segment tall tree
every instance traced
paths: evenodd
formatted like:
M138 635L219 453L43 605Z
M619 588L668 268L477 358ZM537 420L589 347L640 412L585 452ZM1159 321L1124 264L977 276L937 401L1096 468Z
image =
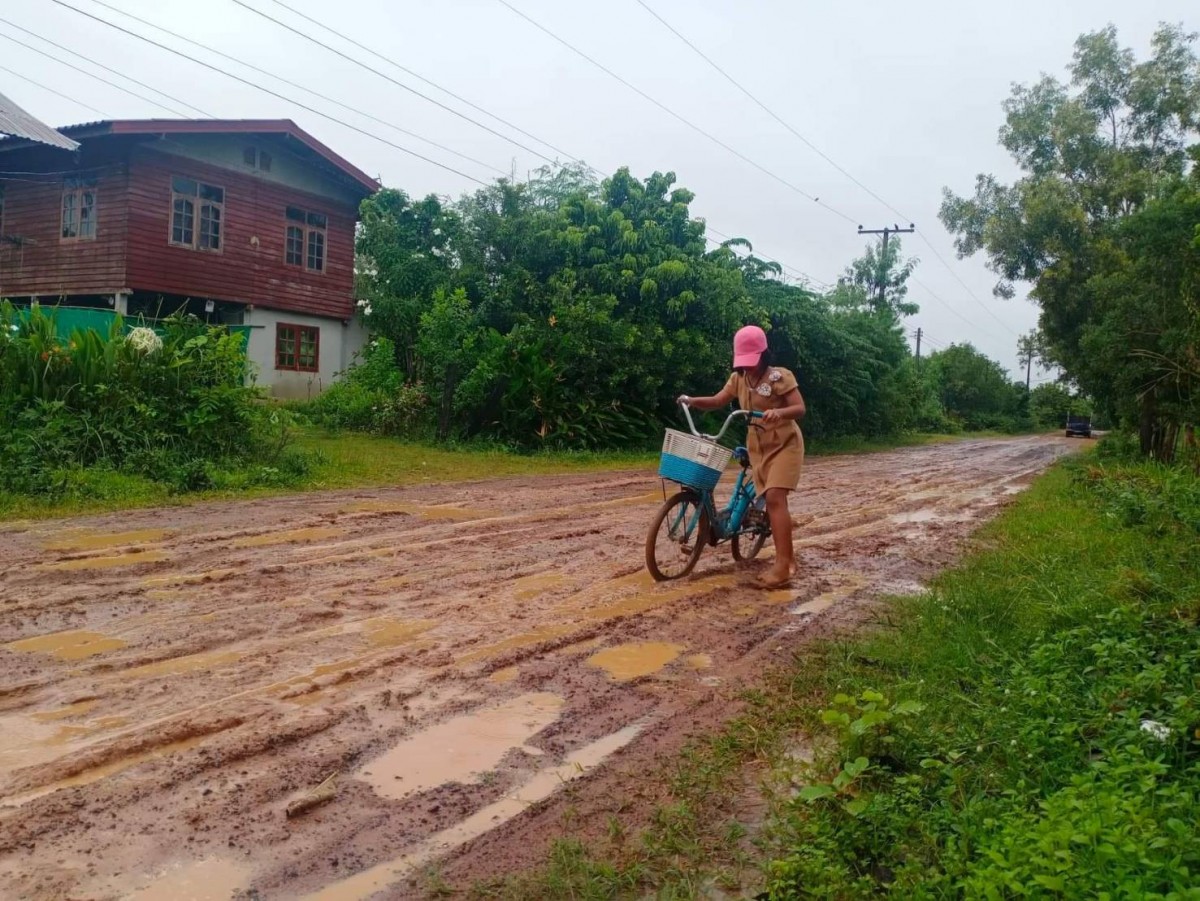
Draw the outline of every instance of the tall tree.
M978 175L974 197L963 198L946 189L941 216L963 257L982 250L999 279L994 293L1012 297L1014 281L1032 282L1031 296L1041 307L1040 326L1049 360L1064 367L1087 394L1140 430L1143 450L1161 458L1170 457L1181 418L1195 415L1193 400L1179 395L1186 385L1162 374L1179 370L1196 345L1181 336L1194 333L1195 262L1190 250L1189 196L1194 195L1197 125L1200 120L1200 66L1193 48L1196 36L1165 24L1154 35L1149 59L1139 62L1131 51L1120 46L1113 26L1077 39L1068 85L1046 76L1031 86L1017 86L1007 102L1000 140L1026 174L1009 186L990 175ZM1158 360L1159 376L1150 372L1150 360Z

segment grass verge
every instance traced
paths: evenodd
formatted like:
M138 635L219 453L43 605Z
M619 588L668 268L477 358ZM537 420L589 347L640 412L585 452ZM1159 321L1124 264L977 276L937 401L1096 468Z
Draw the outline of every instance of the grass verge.
M559 841L542 870L470 888L474 897L531 898L697 897L718 888L772 898L1018 898L1200 898L1200 685L1200 645L1195 641L1200 588L1200 480L1177 471L1083 461L1054 468L977 536L977 548L961 565L939 577L924 596L892 600L880 607L880 627L866 635L810 647L747 695L745 708L720 733L690 748L665 774L672 795L640 833L614 819L607 842ZM752 823L744 816L748 792L767 805Z

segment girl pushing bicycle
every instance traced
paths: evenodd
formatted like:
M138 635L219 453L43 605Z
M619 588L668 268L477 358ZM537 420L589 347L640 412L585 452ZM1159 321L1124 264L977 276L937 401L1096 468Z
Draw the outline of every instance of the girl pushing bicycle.
M734 336L733 372L724 387L716 395L705 397L680 396L679 403L701 410L717 410L736 400L742 410L762 413L760 425L749 429L747 444L755 486L764 494L775 550L775 561L769 572L755 581L760 588L780 588L789 584L794 564L791 517L788 507L788 493L796 489L804 459L804 441L798 422L805 416L806 408L793 374L787 369L770 365L770 354L766 334L760 327L744 326Z

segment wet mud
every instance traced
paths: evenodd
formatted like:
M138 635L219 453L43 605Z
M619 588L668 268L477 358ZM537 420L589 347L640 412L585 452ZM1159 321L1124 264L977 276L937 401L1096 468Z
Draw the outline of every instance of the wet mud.
M633 472L321 494L2 526L0 566L0 899L280 898L363 899L419 896L421 870L434 862L460 880L534 864L562 823L555 811L569 782L573 804L608 803L631 773L729 715L731 695L766 665L828 629L857 621L875 595L910 592L957 556L965 538L1070 445L1064 439L1020 438L956 443L866 456L811 460L793 502L800 570L791 589L761 593L749 583L770 557L736 568L726 546L707 550L690 579L658 585L645 574L642 557L644 534L663 492L653 474ZM336 798L290 820L286 806L337 772Z

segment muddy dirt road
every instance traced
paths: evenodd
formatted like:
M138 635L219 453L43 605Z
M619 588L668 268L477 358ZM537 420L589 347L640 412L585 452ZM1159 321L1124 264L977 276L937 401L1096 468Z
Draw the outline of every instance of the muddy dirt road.
M871 593L909 591L953 557L961 538L1071 445L1063 439L1024 438L956 443L868 456L811 460L794 505L802 570L793 590L761 593L746 584L755 570L734 569L727 546L705 554L691 579L656 587L644 572L641 546L662 489L649 473L619 473L323 494L0 527L0 898L242 898L348 899L412 896L420 867L451 855L464 875L498 872L533 859L554 827L538 816L568 780L584 795L614 766L667 747L683 724L703 728L695 713L777 653L853 611ZM337 798L289 820L288 804L336 772Z

